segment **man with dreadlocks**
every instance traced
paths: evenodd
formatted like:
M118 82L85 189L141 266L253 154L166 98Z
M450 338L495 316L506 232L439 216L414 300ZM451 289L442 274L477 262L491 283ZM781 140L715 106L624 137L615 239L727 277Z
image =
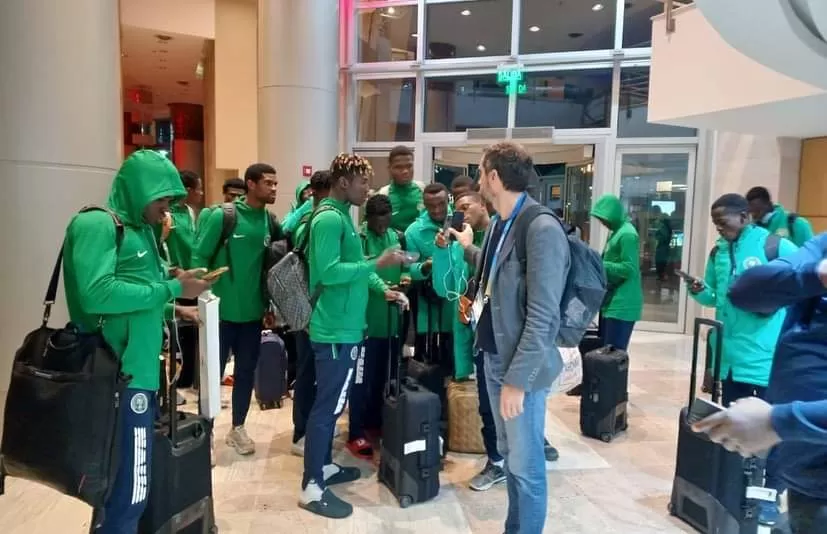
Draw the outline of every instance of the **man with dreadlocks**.
M308 419L305 440L304 473L299 505L310 512L330 518L344 518L352 515L352 505L338 498L327 487L353 481L360 477L360 469L340 466L332 462L332 442L336 420L344 409L364 335L369 290L385 292L387 301L406 302L404 295L388 289L376 273L376 269L401 264L404 257L398 249L387 250L374 260L365 260L361 240L350 215L350 207L363 205L367 197L372 169L367 159L355 155L341 154L333 160L330 170L330 192L328 197L321 201L311 217L308 249L309 283L310 291L321 290L312 314L309 331L315 361L317 390L315 400Z

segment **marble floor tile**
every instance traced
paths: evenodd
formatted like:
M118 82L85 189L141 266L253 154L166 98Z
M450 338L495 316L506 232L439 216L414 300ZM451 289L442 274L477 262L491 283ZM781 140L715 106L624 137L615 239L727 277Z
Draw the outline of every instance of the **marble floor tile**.
M557 395L549 399L546 421L548 438L560 451L560 460L548 469L549 503L546 532L558 534L671 534L691 532L689 527L670 517L666 511L674 470L678 412L688 396L691 340L684 336L635 332L630 353L630 379L629 430L608 444L579 435L579 398ZM376 464L352 458L344 448L344 435L336 441L335 460L363 469L362 479L336 489L337 494L355 505L354 516L338 522L313 516L297 508L297 497L302 474L302 459L290 454L292 427L290 402L283 409L261 412L254 403L246 427L257 444L257 454L246 458L238 457L222 443L230 424L229 409L223 412L216 424L217 465L213 472L216 515L220 534L318 533L401 534L501 534L506 508L506 493L503 484L483 493L471 491L466 483L482 466L485 460L475 455L449 454L441 474L441 493L434 501L402 510L388 490L376 482ZM0 497L0 534L82 534L88 531L89 511L85 506L37 485L11 479L7 481L7 495ZM346 432L345 417L339 425Z

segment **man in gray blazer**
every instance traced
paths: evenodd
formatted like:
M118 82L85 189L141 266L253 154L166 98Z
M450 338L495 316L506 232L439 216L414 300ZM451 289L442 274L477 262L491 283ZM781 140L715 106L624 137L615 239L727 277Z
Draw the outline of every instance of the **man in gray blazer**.
M513 230L524 208L537 203L526 194L535 166L526 150L518 144L505 142L496 144L485 150L480 162L480 192L495 208L496 213L480 249L472 245L473 232L467 225L462 232L451 231L465 251L466 261L475 265L478 281L472 316L475 326L475 345L484 353L488 391L497 433L497 446L505 461L509 502L505 528L505 534L542 534L547 508L547 486L544 452L544 426L547 396L550 386L562 369L562 360L555 343L560 323L560 305L570 264L568 240L560 223L551 216L539 215L526 229L526 258L521 262L515 249L516 236Z

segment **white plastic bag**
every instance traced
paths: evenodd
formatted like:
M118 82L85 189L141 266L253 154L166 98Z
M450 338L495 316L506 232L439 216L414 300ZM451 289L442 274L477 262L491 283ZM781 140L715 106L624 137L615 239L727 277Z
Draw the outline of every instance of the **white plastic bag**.
M582 383L583 376L582 359L579 349L575 347L569 348L558 347L563 363L562 370L551 386L551 394L560 393L566 393Z
M198 307L201 324L199 328L199 341L200 361L199 376L200 398L200 414L209 419L217 417L221 408L220 372L219 309L219 303L220 299L208 290L200 295L198 299Z

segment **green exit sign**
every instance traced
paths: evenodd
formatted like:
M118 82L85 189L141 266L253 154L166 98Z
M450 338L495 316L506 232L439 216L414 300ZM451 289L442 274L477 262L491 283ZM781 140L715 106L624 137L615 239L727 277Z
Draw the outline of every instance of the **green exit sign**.
M504 86L506 95L517 94L527 94L527 86L524 80L524 70L522 65L505 65L499 67L497 73L497 83Z

